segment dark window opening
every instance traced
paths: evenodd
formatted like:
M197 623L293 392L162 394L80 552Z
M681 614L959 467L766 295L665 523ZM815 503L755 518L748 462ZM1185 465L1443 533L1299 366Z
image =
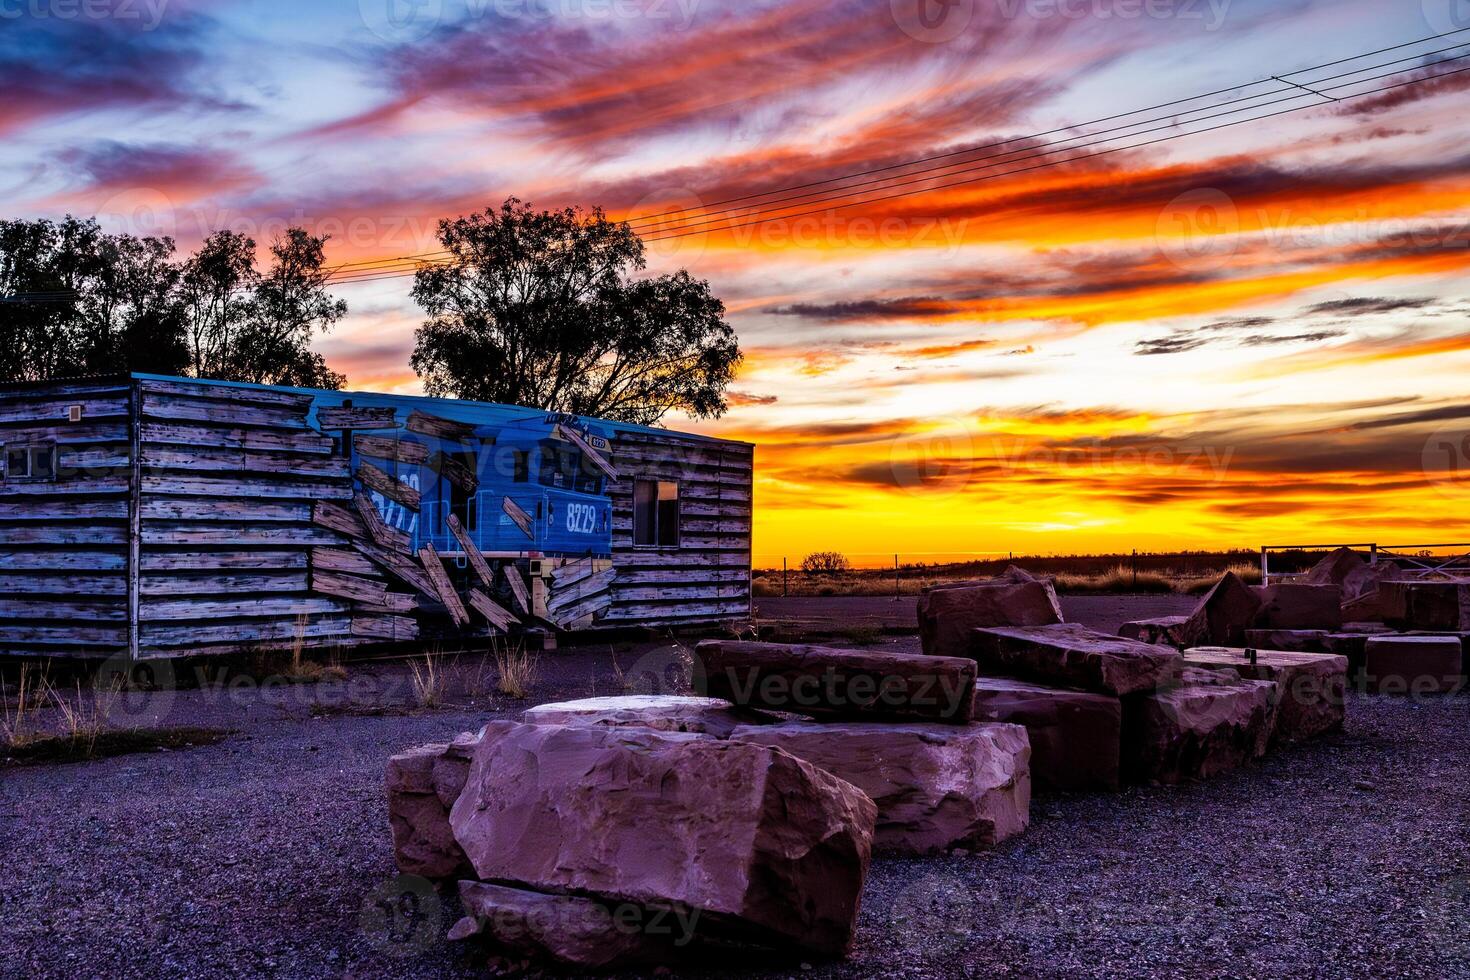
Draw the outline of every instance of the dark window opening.
M5 453L5 477L11 479L55 480L56 476L56 449L54 444L45 444L7 447Z
M680 543L680 531L679 488L677 482L646 479L637 479L634 484L633 533L635 546L656 546L677 547Z
M446 504L446 513L455 515L464 529L471 532L477 528L477 509L475 505L475 494L460 483L441 473L440 483ZM471 475L476 474L476 458L474 453L468 452L442 453L442 468L454 467L455 469Z

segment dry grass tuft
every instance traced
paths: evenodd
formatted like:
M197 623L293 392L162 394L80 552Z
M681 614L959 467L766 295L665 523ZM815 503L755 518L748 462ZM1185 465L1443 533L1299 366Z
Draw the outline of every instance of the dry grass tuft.
M437 653L431 652L424 655L422 665L417 661L410 661L412 686L416 703L422 708L435 708L443 703L447 685L447 673L440 665L440 658Z
M38 736L36 725L36 711L46 699L45 691L50 688L45 676L30 663L21 663L18 672L15 700L12 706L7 685L0 680L0 731L6 748L14 749L34 741Z
M501 642L498 638L492 638L491 644L498 675L498 690L502 693L519 699L527 697L537 672L538 658L535 654L528 653L523 642L518 642L513 645Z

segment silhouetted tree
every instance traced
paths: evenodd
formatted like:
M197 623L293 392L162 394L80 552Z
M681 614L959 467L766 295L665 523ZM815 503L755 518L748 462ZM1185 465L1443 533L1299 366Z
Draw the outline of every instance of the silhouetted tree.
M170 261L175 248L172 239L104 234L95 221L67 217L60 221L0 221L0 380L39 380L66 375L134 370L178 374L186 363L180 312L174 292L179 270Z
M324 255L324 239L294 227L271 245L272 267L263 275L256 267L254 240L226 230L210 236L183 267L181 291L187 326L190 371L194 376L258 383L330 388L342 388L346 377L328 369L321 355L311 350L310 342L317 331L326 331L347 313L347 303L328 294Z
M412 293L429 317L417 331L412 363L429 394L533 406L642 424L655 424L671 409L706 418L721 416L727 407L725 391L741 358L737 338L723 318L725 309L706 284L684 272L637 280L629 276L645 267L643 242L626 223L608 221L601 210L538 211L511 197L499 208L440 222L439 239L452 258L447 264L420 267Z
M60 221L0 220L0 381L43 380L61 376L136 371L262 383L339 388L346 382L308 345L317 331L327 330L346 314L346 303L329 295L324 267L324 240L295 227L271 246L272 267L263 274L257 269L254 240L229 231L213 234L187 262L175 263L173 239L104 234L95 220L68 216Z

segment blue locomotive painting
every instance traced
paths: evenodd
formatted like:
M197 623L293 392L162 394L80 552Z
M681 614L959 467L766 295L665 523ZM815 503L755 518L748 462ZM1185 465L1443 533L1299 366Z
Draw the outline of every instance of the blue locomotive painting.
M609 424L570 415L482 403L433 401L434 416L421 413L422 397L352 394L336 399L324 393L316 398L317 422L324 432L333 432L334 420L347 419L353 427L342 430L343 449L386 524L407 534L414 550L428 543L444 553L462 550L450 526L451 516L485 555L502 556L530 553L561 557L609 557L612 552L612 505L607 492L610 471L605 461L613 434ZM372 470L379 470L394 483L374 487ZM406 501L396 484L415 492Z

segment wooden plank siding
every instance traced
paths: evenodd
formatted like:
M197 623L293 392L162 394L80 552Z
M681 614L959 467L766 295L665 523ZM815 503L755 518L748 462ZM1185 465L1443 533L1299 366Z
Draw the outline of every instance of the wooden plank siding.
M128 424L131 388L125 379L14 387L0 392L0 446L55 445L56 478L31 480L6 472L0 482L0 646L8 656L86 657L101 658L125 653L128 648L128 612L130 445ZM74 408L80 410L80 419L71 421Z
M298 644L314 650L415 639L422 626L449 629L451 620L476 633L550 623L564 629L707 624L745 618L750 612L752 446L669 433L614 429L601 463L611 504L611 554L546 555L547 576L527 580L531 556L515 550L483 552L464 528L450 527L467 567L446 567L429 543L386 527L364 493L377 488L407 506L419 495L389 471L430 458L422 445L399 440L398 433L428 433L480 452L494 436L475 437L476 426L412 408L400 429L389 428L396 414L374 405L325 412L326 420L345 427L375 425L378 434L320 431L318 397L309 392L135 376L0 387L0 445L55 445L55 478L0 477L0 655L153 658L289 649ZM633 546L633 487L639 478L679 482L681 543L674 548ZM532 519L507 496L502 507L528 529ZM353 468L347 454L354 440L366 458Z
M307 649L356 645L400 630L386 639L409 639L417 632L399 629L401 617L383 618L389 579L353 547L366 532L353 504L352 470L331 436L310 427L311 394L140 378L139 477L139 657L176 656L287 646L299 641Z
M750 613L751 516L753 449L749 444L705 440L668 433L623 432L611 442L611 461L621 478L608 489L613 503L613 578L609 588L611 603L597 615L597 625L676 625L723 621L747 617ZM681 545L674 547L634 547L633 542L633 493L636 479L672 480L679 483Z

